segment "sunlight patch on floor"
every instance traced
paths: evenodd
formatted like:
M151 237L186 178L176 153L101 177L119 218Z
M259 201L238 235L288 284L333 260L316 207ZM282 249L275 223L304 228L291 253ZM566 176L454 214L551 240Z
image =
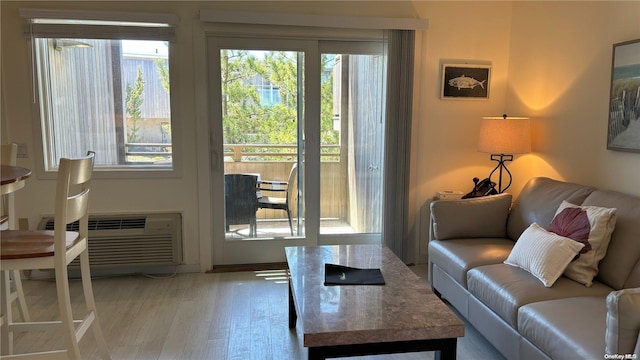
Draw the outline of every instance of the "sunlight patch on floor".
M288 283L289 275L288 270L263 270L261 271L256 271L254 272L257 277L260 277L267 281L271 281L275 283Z

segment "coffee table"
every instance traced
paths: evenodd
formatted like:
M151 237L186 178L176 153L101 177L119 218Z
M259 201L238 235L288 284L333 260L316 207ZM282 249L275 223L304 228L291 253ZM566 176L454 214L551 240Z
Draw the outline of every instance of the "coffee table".
M340 357L424 351L436 351L435 359L456 359L457 338L464 336L464 324L428 287L425 281L416 276L390 249L381 245L339 245L335 246L312 246L286 247L285 252L290 273L289 284L289 328L296 328L297 319L300 318L303 335L303 345L308 348L308 359L313 360ZM356 285L324 286L324 263L336 264L359 268L380 268L386 283L385 285Z

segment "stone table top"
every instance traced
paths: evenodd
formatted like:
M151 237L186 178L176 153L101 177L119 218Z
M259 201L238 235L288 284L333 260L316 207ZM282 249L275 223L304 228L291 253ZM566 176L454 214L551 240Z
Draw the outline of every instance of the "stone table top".
M312 246L286 247L285 251L290 273L290 285L297 314L302 323L304 336L303 343L305 347L327 346L417 340L453 338L464 336L464 324L428 287L426 282L413 273L391 250L381 245L338 245L336 246ZM324 263L336 264L358 268L380 268L385 280L386 285L352 285L324 286Z

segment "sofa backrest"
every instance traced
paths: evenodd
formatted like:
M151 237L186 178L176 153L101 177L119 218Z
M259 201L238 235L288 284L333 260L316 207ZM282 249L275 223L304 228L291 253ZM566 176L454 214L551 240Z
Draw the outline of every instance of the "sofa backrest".
M588 195L597 189L592 187L571 183L559 181L543 177L538 177L529 180L514 203L507 224L507 234L513 241L517 240L525 229L535 222L544 228L548 227L562 201L565 200L573 204L581 205Z
M583 205L599 206L610 208L617 208L617 218L614 230L605 256L599 264L598 280L617 290L624 288L640 287L640 198L618 192L602 190L595 190L585 200Z

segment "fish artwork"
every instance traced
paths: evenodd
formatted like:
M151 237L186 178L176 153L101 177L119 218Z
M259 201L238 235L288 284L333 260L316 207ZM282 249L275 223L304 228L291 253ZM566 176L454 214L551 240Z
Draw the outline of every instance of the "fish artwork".
M477 86L481 86L484 90L484 84L486 80L479 81L471 77L468 77L464 75L449 80L448 84L453 87L456 87L458 90L463 89L472 89Z

